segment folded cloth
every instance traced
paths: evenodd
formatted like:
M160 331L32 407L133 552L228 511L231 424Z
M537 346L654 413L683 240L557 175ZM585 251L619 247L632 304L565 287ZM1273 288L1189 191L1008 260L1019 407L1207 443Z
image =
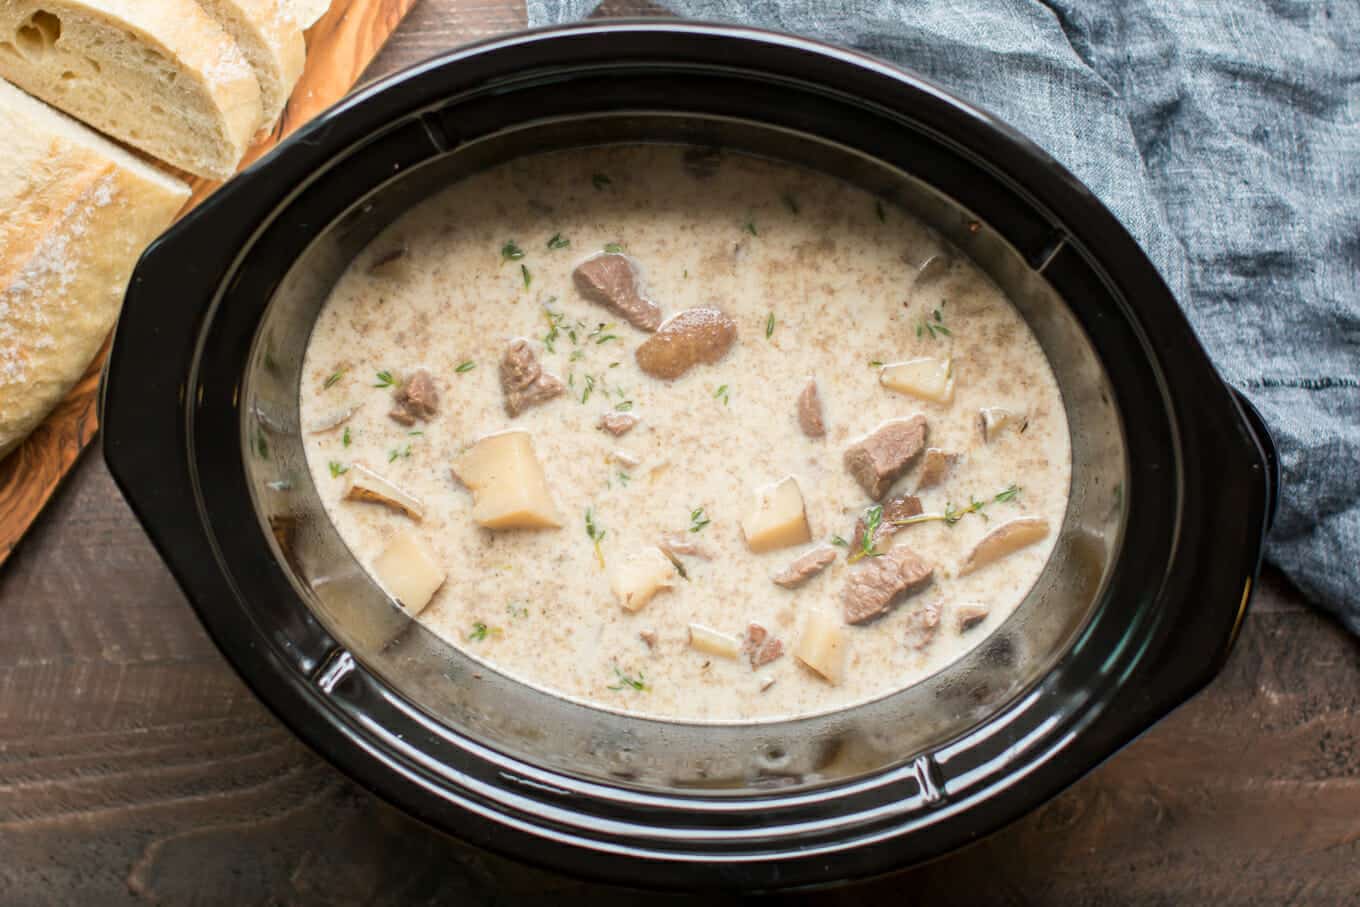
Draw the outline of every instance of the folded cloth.
M1258 0L845 0L818 3L789 0L666 0L667 8L681 16L754 25L802 34L865 51L913 69L1007 120L1075 173L1117 215L1158 266L1227 380L1246 392L1267 421L1279 448L1284 479L1283 497L1267 554L1311 599L1360 635L1360 5ZM596 0L527 0L530 24L561 23L589 15Z

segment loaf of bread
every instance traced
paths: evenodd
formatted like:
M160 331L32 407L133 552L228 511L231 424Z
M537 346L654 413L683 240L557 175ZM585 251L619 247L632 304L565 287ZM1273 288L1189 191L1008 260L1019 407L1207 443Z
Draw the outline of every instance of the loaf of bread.
M0 155L0 339L0 459L16 448L79 379L107 337L117 315L130 274L143 249L168 225L190 194L187 185L147 164L101 136L0 80L0 135L4 136L4 153Z
M329 9L332 0L281 0L285 15L289 16L299 27L306 29L320 19Z
M284 108L304 66L306 49L302 30L284 10L281 0L198 0L203 9L235 40L251 67L260 86L262 112L259 126L264 129L271 128Z
M232 175L262 120L260 84L235 40L193 0L0 0L0 76L103 132L189 173L222 179Z

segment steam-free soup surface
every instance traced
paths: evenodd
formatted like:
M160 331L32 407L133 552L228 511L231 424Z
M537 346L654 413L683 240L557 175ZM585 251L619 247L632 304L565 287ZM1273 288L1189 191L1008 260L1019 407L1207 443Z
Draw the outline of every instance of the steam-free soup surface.
M318 319L305 359L300 401L311 475L341 536L390 593L432 630L487 665L555 693L619 710L682 720L767 720L833 710L914 684L979 643L1023 601L1050 554L1067 502L1071 454L1063 405L1049 365L1020 315L978 269L904 212L831 177L762 159L667 146L622 146L530 156L466 179L412 210L371 243L338 282Z

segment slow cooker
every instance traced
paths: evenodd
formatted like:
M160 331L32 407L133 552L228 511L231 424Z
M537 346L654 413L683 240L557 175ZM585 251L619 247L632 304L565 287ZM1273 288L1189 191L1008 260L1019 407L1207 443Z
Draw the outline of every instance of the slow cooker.
M997 829L1060 792L1211 680L1229 652L1250 596L1279 481L1270 439L1258 416L1220 378L1156 270L1119 222L1068 171L1003 123L919 77L864 55L787 35L719 25L653 21L591 24L516 34L449 52L356 92L222 188L146 252L131 283L104 380L102 414L107 464L219 647L258 696L316 750L367 787L432 825L488 848L568 872L636 886L772 889L867 876L937 856ZM1056 552L1024 604L980 646L929 680L863 705L804 720L749 724L683 724L626 716L553 697L479 664L405 616L361 569L325 516L305 465L298 413L301 359L316 314L343 268L372 237L410 207L463 176L532 152L617 142L671 142L764 155L831 173L912 211L975 260L1012 298L1053 363L1073 434L1073 488Z

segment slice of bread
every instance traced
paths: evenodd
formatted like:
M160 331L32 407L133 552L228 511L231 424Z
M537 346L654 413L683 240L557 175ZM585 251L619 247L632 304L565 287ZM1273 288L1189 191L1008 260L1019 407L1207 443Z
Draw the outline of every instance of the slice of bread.
M186 185L0 79L0 135L4 135L5 151L0 157L0 303L0 459L20 444L82 375L108 335L117 315L131 271L144 248L168 225L190 195Z
M285 15L289 17L302 29L308 28L322 17L328 10L331 4L331 0L280 0Z
M106 133L190 173L224 180L234 171L261 119L260 86L243 54L229 35L193 0L0 0L0 76Z
M235 41L251 66L260 85L262 110L260 129L270 129L282 112L304 66L306 50L302 29L282 11L281 0L197 0L203 8Z

